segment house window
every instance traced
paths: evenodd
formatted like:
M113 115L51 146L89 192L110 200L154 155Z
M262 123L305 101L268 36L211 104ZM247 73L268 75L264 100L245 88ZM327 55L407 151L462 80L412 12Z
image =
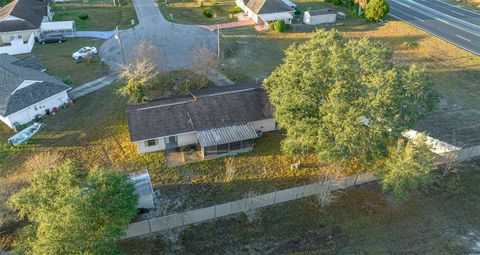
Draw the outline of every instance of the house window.
M152 140L147 140L145 143L147 147L156 146L157 144L157 140L155 139L150 139Z
M217 154L219 154L228 153L229 149L229 144L219 144L221 145L217 145Z
M241 141L237 142L230 143L230 151L232 151L241 149Z
M251 140L246 140L242 141L242 148L248 148L253 147L253 143L254 143L253 139L249 139Z

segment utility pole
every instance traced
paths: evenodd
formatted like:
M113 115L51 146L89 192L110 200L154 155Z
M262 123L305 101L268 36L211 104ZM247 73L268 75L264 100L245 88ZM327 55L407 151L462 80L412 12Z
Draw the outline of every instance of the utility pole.
M115 31L115 39L118 40L121 52L123 65L125 65L125 57L122 44L119 32L119 30L118 26L116 26Z
M217 25L217 56L220 63L221 55L220 40L220 27L221 26Z

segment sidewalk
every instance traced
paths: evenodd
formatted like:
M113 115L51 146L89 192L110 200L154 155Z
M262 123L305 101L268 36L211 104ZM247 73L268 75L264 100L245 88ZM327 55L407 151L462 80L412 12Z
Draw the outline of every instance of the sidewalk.
M91 93L100 89L110 84L117 79L117 73L114 73L107 76L102 77L98 79L84 84L80 86L75 88L68 92L70 98L75 99L77 99Z
M239 21L224 23L213 25L197 25L200 27L207 29L211 31L214 31L220 28L220 29L231 28L246 26L252 25L256 24L252 21L253 20L247 19Z
M71 37L86 37L102 39L107 39L115 35L115 32L113 31L75 31L74 35L68 36Z

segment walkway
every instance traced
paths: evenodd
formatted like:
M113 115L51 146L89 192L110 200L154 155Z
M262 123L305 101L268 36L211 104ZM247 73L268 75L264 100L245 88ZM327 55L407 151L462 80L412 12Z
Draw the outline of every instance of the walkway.
M105 40L115 35L115 32L113 31L76 31L73 37L88 37L92 38L105 39Z
M132 0L139 20L139 24L133 28L128 29L120 32L121 45L124 51L127 62L132 56L132 51L138 43L145 40L152 41L165 54L168 61L167 66L168 70L184 69L191 66L191 55L194 50L201 47L208 47L212 52L216 52L216 34L206 29L193 25L185 25L168 22L163 16L154 0ZM119 41L112 36L101 45L99 53L100 57L113 69L118 69L122 62L122 58Z
M252 21L253 20L247 19L239 21L224 23L213 25L197 25L200 27L207 29L211 31L214 31L220 28L220 29L233 28L247 26L256 24Z
M91 93L100 89L110 84L117 79L118 74L114 73L107 76L102 77L98 79L84 84L69 91L68 93L70 98L75 99L77 99Z

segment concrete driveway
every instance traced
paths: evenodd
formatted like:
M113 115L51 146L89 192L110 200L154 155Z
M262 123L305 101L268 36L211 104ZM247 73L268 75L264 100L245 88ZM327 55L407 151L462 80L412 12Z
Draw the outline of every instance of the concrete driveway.
M216 34L209 30L192 25L173 24L164 18L154 0L132 0L139 20L139 24L133 28L120 32L120 36L125 55L127 62L132 56L132 50L137 44L143 40L153 41L164 53L167 57L168 61L167 68L171 70L181 69L189 67L191 64L190 54L196 49L200 47L207 47L216 53ZM112 36L101 45L99 52L100 57L113 69L117 69L122 62L121 52L119 42Z

